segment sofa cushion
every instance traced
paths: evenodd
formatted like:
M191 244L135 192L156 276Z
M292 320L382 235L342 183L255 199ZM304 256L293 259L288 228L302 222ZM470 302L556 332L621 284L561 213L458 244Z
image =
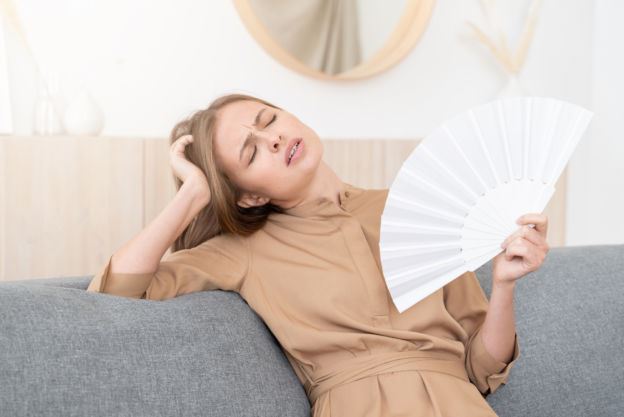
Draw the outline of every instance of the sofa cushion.
M70 277L0 283L0 414L8 416L176 416L310 416L309 402L301 385L273 336L264 324L237 294L220 290L189 294L165 301L140 300L84 291L92 277Z
M236 293L217 290L190 294L164 301L137 300L84 291L92 277L69 277L0 283L0 408L10 416L42 415L87 415L168 416L172 415L247 416L310 416L309 404L304 391L273 336L264 324ZM624 245L588 246L552 248L541 268L518 281L515 292L516 327L522 352L508 383L486 398L499 416L616 416L624 410L624 374L624 302ZM488 298L491 290L491 260L475 272Z
M624 271L624 245L590 245L551 248L541 268L518 280L514 296L516 328L522 353L506 385L487 397L488 402L500 416L576 416L609 417L623 415L624 411ZM488 299L491 292L491 260L476 271Z

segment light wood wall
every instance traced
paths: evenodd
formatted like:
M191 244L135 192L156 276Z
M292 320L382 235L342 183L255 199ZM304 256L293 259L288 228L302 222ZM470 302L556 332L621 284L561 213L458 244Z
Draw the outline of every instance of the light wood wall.
M165 138L86 137L64 136L0 136L0 281L37 278L92 275L103 266L111 254L148 224L174 196L175 188L168 160L169 146ZM324 159L344 181L365 188L388 188L403 162L420 140L352 139L323 140L325 150ZM565 217L565 170L556 186L557 190L545 211L549 218L549 242L553 247L563 245Z

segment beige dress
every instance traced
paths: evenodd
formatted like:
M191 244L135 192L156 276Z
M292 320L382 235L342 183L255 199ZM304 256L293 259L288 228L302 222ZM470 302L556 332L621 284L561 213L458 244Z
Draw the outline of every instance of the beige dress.
M279 342L311 401L313 416L356 417L369 416L497 416L484 398L507 381L511 368L520 354L516 333L512 361L508 363L498 361L485 349L480 331L488 306L488 301L474 273L468 271L399 315L392 301L381 272L378 241L380 222L388 189L363 189L343 182L339 206L328 199L321 198L287 210L285 214L272 213L265 226L250 237L219 235L194 248L178 251L167 256L154 274L110 274L110 260L94 277L87 290L128 297L162 300L197 291L217 289L236 291L264 321Z

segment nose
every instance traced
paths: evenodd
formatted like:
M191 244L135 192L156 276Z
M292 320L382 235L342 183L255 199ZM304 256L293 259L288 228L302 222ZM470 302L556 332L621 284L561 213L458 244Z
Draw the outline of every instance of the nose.
M272 149L277 150L284 144L283 141L282 136L277 133L271 132L264 132L260 131L255 133L258 137L258 138L267 143Z

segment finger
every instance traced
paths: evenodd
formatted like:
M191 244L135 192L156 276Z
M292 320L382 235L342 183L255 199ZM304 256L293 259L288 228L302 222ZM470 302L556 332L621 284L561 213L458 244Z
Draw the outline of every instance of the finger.
M537 231L533 228L528 226L529 225L524 225L519 229L511 235L504 240L501 246L506 247L510 242L519 237L521 237L529 241L539 247L546 249L548 245L543 235L542 235Z
M510 243L508 247L506 248L505 253L505 258L508 260L512 260L514 256L518 256L524 258L529 258L531 254L530 243L522 238L518 238Z
M538 246L525 239L519 238L516 242L512 243L514 248L512 252L518 251L523 258L523 261L528 265L535 266L541 264L545 258L546 251L542 249ZM517 249L520 247L522 249Z
M528 213L519 217L516 221L517 224L522 225L527 224L531 224L535 225L535 229L545 237L547 233L548 225L548 218L546 215L538 213Z
M193 136L189 134L187 134L178 138L176 141L185 141L189 140L191 141L193 140Z
M189 143L193 142L193 138L192 135L183 135L175 141L172 145L172 152L176 153L177 154L183 154L185 148Z
M530 229L528 230L532 230L534 229L528 226L530 225L526 225L519 228L511 234L501 243L501 247L505 248L507 245L518 237L522 237L523 235L529 233L525 230Z
M521 234L520 233L521 229L518 229L506 237L502 243L501 242L501 247L505 247L512 241L517 237Z
M541 249L547 249L548 245L544 236L538 231L533 228L524 225L520 236L530 242L537 247Z
M175 147L181 145L185 145L193 141L193 139L192 135L183 135L174 141L171 147Z

